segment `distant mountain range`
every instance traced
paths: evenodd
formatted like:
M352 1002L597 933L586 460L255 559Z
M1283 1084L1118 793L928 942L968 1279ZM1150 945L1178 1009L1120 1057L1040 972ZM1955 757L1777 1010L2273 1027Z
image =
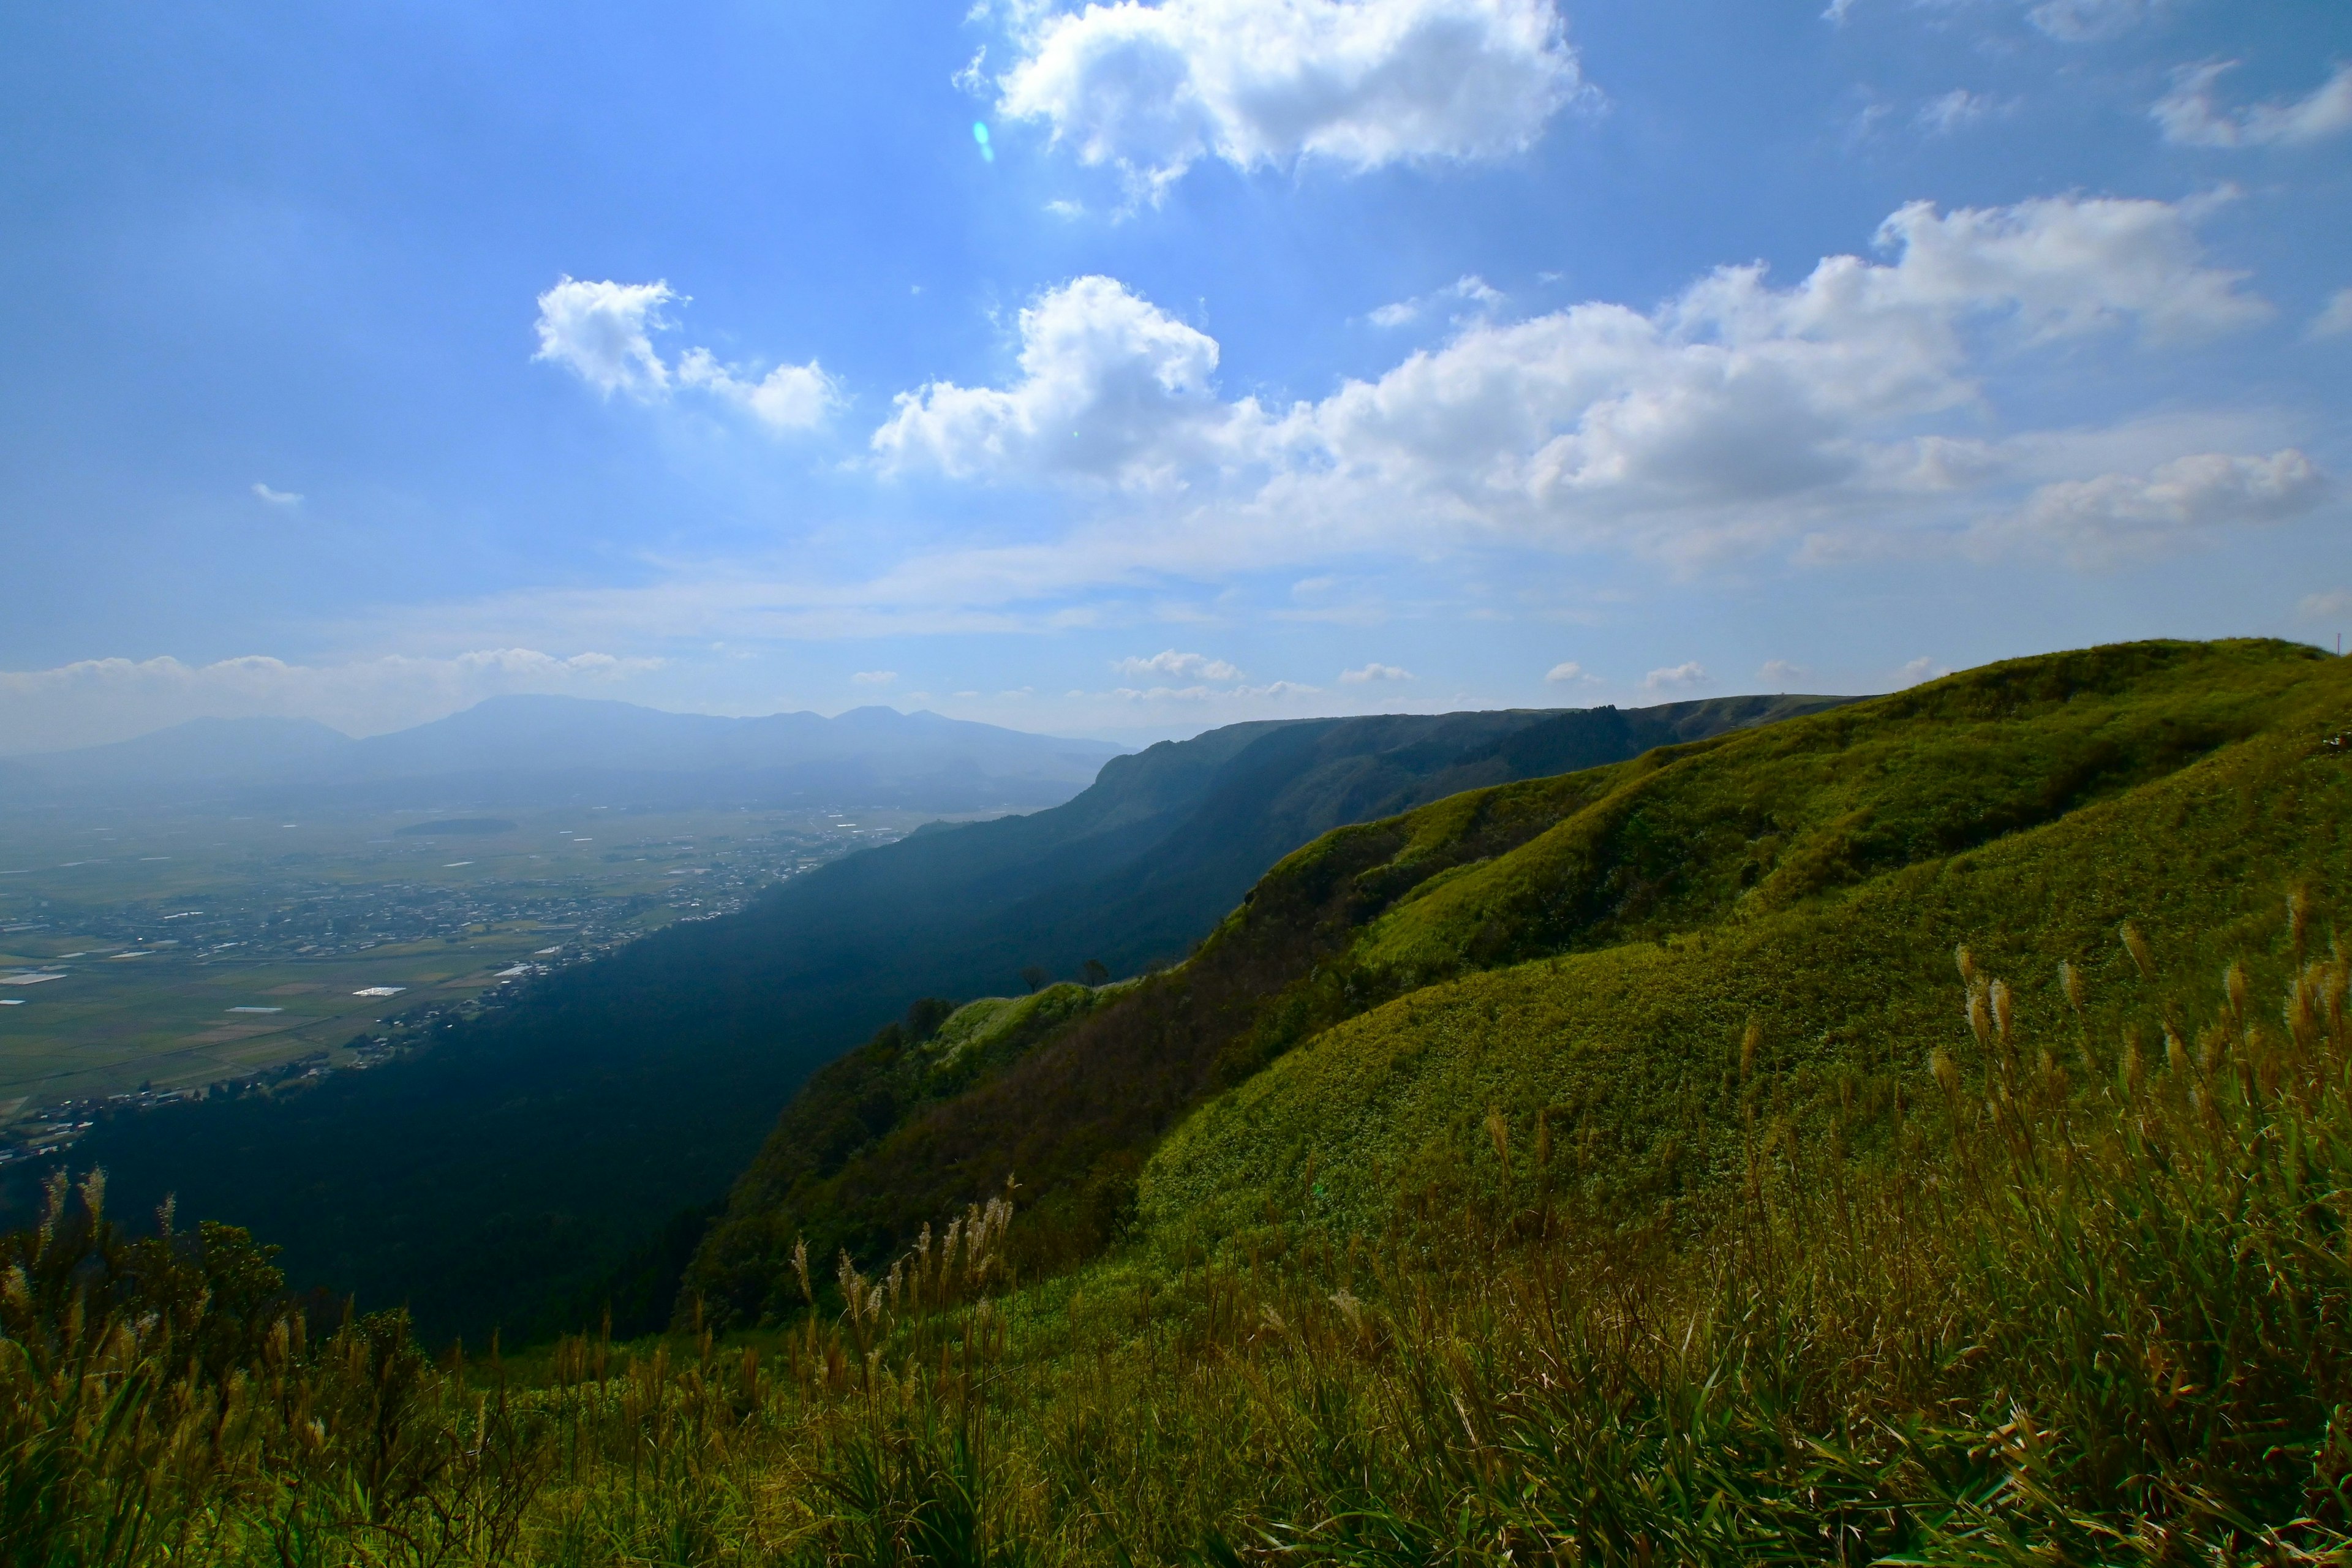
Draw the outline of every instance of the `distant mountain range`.
M314 803L380 807L461 805L859 805L938 812L1057 805L1083 789L1121 748L1102 742L1054 738L877 705L829 718L805 711L741 719L662 711L623 702L554 696L505 696L410 730L355 740L312 720L201 719L112 745L0 759L0 805L105 804Z
M612 1294L641 1297L659 1313L706 1216L679 1213L720 1199L801 1081L919 998L1020 991L1027 967L1070 978L1092 960L1120 975L1185 955L1282 857L1333 828L1389 816L1464 790L1622 761L1651 749L1839 706L1846 699L1751 696L1637 710L1529 710L1276 721L1235 725L1108 762L1093 785L1064 805L1025 816L929 829L793 878L741 914L672 929L540 983L517 1004L466 1027L416 1058L337 1079L286 1101L215 1101L101 1126L76 1154L106 1164L125 1201L150 1205L176 1190L184 1210L247 1225L281 1245L297 1282L357 1291L364 1306L407 1303L431 1335L520 1328ZM633 1253L628 1285L609 1284Z

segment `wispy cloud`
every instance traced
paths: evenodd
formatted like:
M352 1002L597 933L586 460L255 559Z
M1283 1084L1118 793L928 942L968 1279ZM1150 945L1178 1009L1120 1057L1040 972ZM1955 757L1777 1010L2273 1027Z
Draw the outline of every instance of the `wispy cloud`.
M677 387L696 389L748 415L772 433L815 427L842 400L841 389L814 359L805 364L781 364L764 374L722 364L707 348L688 348L674 367L662 358L652 334L673 327L664 308L688 302L664 281L641 284L578 280L566 276L538 298L536 359L563 366L607 398L618 392L646 404L667 401Z
M2315 339L2332 337L2352 332L2352 287L2335 293L2307 328L2307 335Z
M1230 662L1192 652L1183 652L1171 648L1149 657L1126 657L1114 667L1121 673L1131 678L1157 676L1171 679L1223 681L1238 679L1243 672Z
M1950 668L1925 656L1912 659L1903 665L1896 673L1897 686L1906 687L1941 678L1950 673Z
M1659 693L1685 690L1709 683L1712 678L1699 662L1693 660L1675 666L1653 669L1643 677L1643 685L1647 691Z
M1932 134L1949 135L1988 119L2006 112L2013 106L2010 101L1957 88L1923 104L1915 116L1916 125Z
M299 505L305 499L302 494L289 491L278 490L262 482L256 482L251 487L252 493L259 500L271 506L289 510Z
M1359 668L1344 670L1338 676L1340 683L1355 685L1385 682L1410 682L1416 679L1411 672L1399 667L1372 661Z
M196 716L311 718L353 733L373 732L430 720L491 696L519 692L604 691L663 668L664 660L590 652L561 658L527 647L497 647L439 658L392 656L335 663L303 664L259 655L192 665L173 658L91 659L39 670L0 671L0 731L11 751L51 750L119 740Z
M2220 148L2307 144L2352 130L2352 65L2338 65L2322 85L2302 99L2258 103L2229 110L2217 106L2212 88L2219 79L2240 63L2232 60L2205 62L2176 72L2173 89L2150 110L2168 140L2179 144Z

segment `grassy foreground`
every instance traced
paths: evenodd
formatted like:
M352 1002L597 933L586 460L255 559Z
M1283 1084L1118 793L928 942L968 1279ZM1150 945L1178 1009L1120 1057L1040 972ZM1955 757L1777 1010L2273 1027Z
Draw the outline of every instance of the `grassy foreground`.
M12 1240L0 1298L0 1551L9 1563L206 1564L1327 1562L2337 1562L2352 1544L2352 1262L2346 1247L2352 1132L2352 967L2294 913L2282 948L2229 970L2209 1016L2147 1016L2126 1030L2022 1025L2011 985L1963 955L1948 994L1979 1068L1940 1048L1908 1053L1882 1160L1773 1124L1751 1075L1736 1199L1694 1247L1662 1222L1627 1228L1582 1202L1570 1143L1488 1125L1498 1176L1482 1198L1342 1243L1319 1229L1223 1258L1152 1247L1024 1290L998 1287L1008 1205L971 1210L877 1280L844 1270L832 1288L850 1307L760 1339L617 1347L569 1339L525 1366L430 1364L391 1316L312 1328L239 1232L125 1241L95 1184L54 1193L50 1221ZM2249 970L2272 972L2284 1005L2257 1002Z

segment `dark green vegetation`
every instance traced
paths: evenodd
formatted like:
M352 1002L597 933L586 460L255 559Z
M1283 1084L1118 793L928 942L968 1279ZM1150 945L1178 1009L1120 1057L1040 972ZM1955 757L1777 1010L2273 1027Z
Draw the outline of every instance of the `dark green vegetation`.
M1630 755L1651 744L1831 705L1824 699L1736 699L1647 710L1401 717L1242 725L1112 762L1086 794L1047 813L934 829L796 877L740 916L669 928L600 962L550 976L493 1018L453 1029L430 1054L328 1084L294 1100L177 1108L93 1134L76 1162L105 1163L121 1201L143 1211L174 1190L192 1212L240 1222L283 1246L290 1277L379 1304L406 1304L433 1339L543 1329L610 1293L625 1310L673 1296L680 1235L741 1171L781 1106L806 1076L925 995L967 996L1014 986L1024 965L1074 976L1091 960L1126 971L1183 955L1281 855L1335 826L1391 812L1472 785Z
M53 1561L675 1563L2336 1563L2352 1545L2352 965L2335 924L2352 905L2352 762L2341 752L2352 666L2280 643L2141 644L1995 666L1887 699L1565 776L1482 790L1323 837L1276 866L1188 962L1123 985L908 1012L791 1108L696 1265L711 1304L752 1325L720 1342L687 1302L677 1335L630 1348L573 1338L499 1367L425 1368L392 1321L268 1331L238 1340L63 1195L47 1232L14 1237L0 1363L0 1440L14 1470L51 1479L9 1495L0 1547ZM782 1229L803 1223L865 1253L809 1258ZM215 1233L183 1252L243 1258L241 1238Z

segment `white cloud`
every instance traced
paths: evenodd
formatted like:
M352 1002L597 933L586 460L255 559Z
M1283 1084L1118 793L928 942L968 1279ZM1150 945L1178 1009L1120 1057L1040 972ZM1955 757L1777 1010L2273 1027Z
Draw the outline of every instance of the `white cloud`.
M1223 681L1238 679L1243 672L1232 664L1197 653L1182 652L1171 648L1148 658L1129 657L1118 661L1115 667L1122 674L1136 678L1157 675L1165 679Z
M1689 661L1677 666L1653 669L1643 678L1643 687L1653 693L1688 689L1709 682L1711 677L1698 661Z
M1989 525L1987 531L2003 542L2021 542L2088 565L2171 552L2196 536L2227 526L2279 522L2307 511L2318 504L2328 488L2326 479L2303 452L2288 447L2265 458L2212 453L2176 458L2144 475L2116 473L2049 484L2037 489L2017 514Z
M496 694L602 690L661 668L663 660L587 652L562 658L528 647L479 649L447 658L394 656L334 664L305 665L257 655L193 665L170 657L147 659L99 658L41 670L0 671L0 731L10 752L61 749L120 740L194 717L296 717L315 719L352 733L377 732L434 719Z
M1948 667L1939 664L1926 656L1906 662L1897 672L1898 686L1906 687L1940 678L1950 673Z
M1773 511L1861 505L1911 440L1873 446L1927 416L1979 406L1969 330L1989 330L2014 350L2053 340L2130 329L2149 342L2207 334L2262 319L2268 307L2239 289L2239 276L2201 266L2186 210L2154 201L2060 198L1990 210L1904 207L1879 232L1891 262L1830 257L1791 289L1772 289L1760 267L1724 268L1650 313L1595 301L1509 325L1474 324L1371 382L1349 382L1320 403L1295 406L1260 434L1248 430L1255 406L1235 405L1227 452L1255 439L1281 470L1260 496L1268 515L1409 519L1423 534L1438 519L1482 529L1516 528L1560 543L1623 540L1679 554L1770 537Z
M1889 300L1951 312L2009 311L2037 340L2075 335L2134 321L2144 337L2161 342L2204 336L2251 325L2271 313L2267 304L2240 290L2246 274L2205 267L2193 225L2216 198L2171 204L2148 199L2065 197L2032 199L2004 208L1960 209L1939 216L1929 203L1912 203L1889 218L1880 232L1880 244L1902 251L1895 266L1874 269Z
M2337 65L2326 82L2305 98L2289 102L2271 101L2231 110L2217 108L2212 92L2213 83L2239 62L2215 60L2176 72L2173 89L2150 110L2168 141L2181 144L2221 148L2306 144L2352 129L2352 65Z
M1530 147L1553 114L1584 92L1577 58L1550 0L1163 0L1155 5L1127 1L1017 20L1019 59L1001 79L1000 115L1044 122L1087 163L1119 168L1139 189L1158 192L1203 156L1251 169L1318 159L1358 172L1398 162L1499 157Z
M1372 381L1349 381L1327 398L1277 411L1216 395L1217 343L1106 277L1085 277L1046 294L1020 314L1020 377L1003 389L935 383L904 395L872 443L886 472L927 468L957 479L1100 483L1186 499L1184 531L1125 534L1136 557L1273 559L1310 535L1324 548L1426 539L1433 528L1507 529L1557 544L1625 540L1675 554L1765 539L1789 525L1769 510L1884 502L1874 488L1920 488L1916 438L1883 443L1924 417L1980 407L1977 359L2063 339L2129 331L2149 344L2209 335L2264 319L2270 307L2241 288L2243 276L2203 265L2193 226L2204 205L2069 196L1941 214L1924 202L1896 211L1876 236L1887 260L1832 256L1790 289L1772 288L1760 266L1722 268L1651 312L1594 301L1507 325L1476 319Z
M2304 618L2315 620L2335 620L2352 618L2352 589L2338 589L2305 595L2297 604L2297 614Z
M1392 329L1410 324L1433 307L1450 301L1465 302L1470 310L1454 313L1456 323L1466 318L1485 314L1503 303L1506 297L1487 284L1484 279L1470 273L1444 288L1413 299L1384 304L1368 313L1367 321L1378 327Z
M289 510L299 506L305 498L301 493L277 490L263 482L257 482L251 486L252 493L262 501L274 507Z
M1772 659L1765 662L1759 671L1760 679L1772 682L1785 682L1801 679L1810 673L1805 668L1787 660Z
M2334 294L2307 328L2307 334L2315 339L2339 335L2352 331L2352 288L2347 288Z
M861 685L887 686L898 679L898 672L890 670L856 671L851 678L853 683Z
M1183 467L1207 461L1232 412L1215 398L1211 379L1219 357L1214 340L1165 314L1111 279L1089 275L1050 291L1019 313L1021 378L1009 388L969 388L940 381L898 397L894 416L873 434L872 446L887 473L926 466L955 478L1078 477L1141 489L1169 483Z
M1915 119L1921 129L1935 134L1951 134L2006 110L2008 105L1989 96L1957 88L1922 105Z
M1218 688L1199 684L1180 688L1158 686L1148 689L1117 688L1106 694L1112 701L1125 705L1159 705L1162 704L1243 706L1261 708L1267 704L1282 704L1320 695L1322 689L1307 684L1278 680L1261 686L1239 686Z
M634 285L578 280L567 276L538 298L539 316L535 324L541 345L533 359L561 363L608 397L617 390L648 400L661 395L669 384L669 373L651 342L651 331L667 325L661 307L679 298L665 281Z
M1567 661L1555 665L1545 675L1546 682L1557 684L1580 683L1587 684L1597 683L1597 678L1588 674L1578 662Z
M988 89L983 71L987 50L983 45L977 50L968 64L950 78L950 83L959 90L974 97L984 97Z
M646 404L665 401L676 386L694 387L751 416L772 432L813 427L841 401L839 387L816 363L780 365L762 377L754 373L743 379L703 347L686 350L672 371L654 344L652 333L671 327L662 307L685 300L664 281L629 286L611 281L582 281L566 276L538 299L539 314L535 326L541 345L533 359L562 364L606 397L619 390Z
M749 412L770 429L780 431L808 429L819 424L840 401L839 388L816 363L779 365L761 379L740 379L705 350L695 347L680 357L676 373L679 384L698 387Z
M1358 669L1343 670L1338 678L1342 684L1367 684L1378 682L1409 682L1416 679L1412 673L1401 668L1373 661Z

